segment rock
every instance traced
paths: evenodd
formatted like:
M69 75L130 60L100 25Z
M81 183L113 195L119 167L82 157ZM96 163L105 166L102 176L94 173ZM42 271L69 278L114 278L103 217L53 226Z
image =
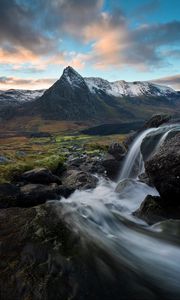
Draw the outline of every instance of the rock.
M10 162L10 161L7 157L0 155L0 164L5 164Z
M143 140L140 148L143 159L144 162L150 158L154 153L153 153L155 150L158 143L159 142L162 135L162 133L152 132L146 136Z
M13 299L37 299L41 300L46 299L75 299L74 297L78 292L83 290L83 279L78 280L81 275L84 271L85 264L76 263L76 259L79 240L74 233L69 230L51 204L47 205L42 205L35 208L13 208L0 211L0 220L1 234L0 241L1 247L0 251L1 265L0 287L2 300L11 300L13 294ZM81 252L79 250L79 259ZM86 298L84 290L84 299Z
M82 171L76 170L69 170L65 172L62 178L62 181L63 185L72 190L81 189L91 189L96 187L98 180L96 177L88 173Z
M170 238L174 237L174 236L178 238L178 242L179 241L180 231L180 220L176 220L171 219L163 221L162 221L153 225L152 224L152 229L158 232L164 233L162 234L167 238L168 235Z
M137 300L142 299L151 300L164 299L164 290L162 291L155 285L154 290L150 284L150 289L144 279L144 273L140 274L129 268L129 255L122 245L123 257L128 258L120 261L113 257L113 253L105 249L104 244L99 242L95 237L92 241L91 232L88 236L86 227L83 235L83 230L78 230L78 226L86 226L86 222L75 225L76 217L70 212L65 214L63 210L63 206L58 200L52 203L48 203L30 208L11 208L0 211L0 226L1 230L0 241L0 268L1 272L0 281L1 300L23 300L27 299L40 300L63 300L67 299L76 300L107 300L111 299L116 300L120 300L119 295L123 295L123 299ZM166 300L171 298L168 293Z
M151 225L158 222L168 219L179 219L180 217L180 206L177 208L175 208L170 206L168 207L163 205L163 200L158 196L154 196L148 195L144 200L141 205L139 209L134 212L133 215L147 222L147 223Z
M57 189L58 198L62 197L67 198L74 192L74 189L70 187L62 185L59 185Z
M174 137L166 142L153 157L145 163L146 172L151 181L154 185L158 191L165 204L173 206L178 206L180 203L180 133Z
M129 149L132 143L139 133L139 131L135 132L132 132L128 134L123 142L123 144L127 150Z
M35 184L29 184L17 186L12 184L1 184L0 187L0 208L19 207L31 207L45 203L47 200L51 200L60 199L61 196L65 198L68 198L74 191L75 190L70 187L62 186L63 185L58 185L55 183L49 185Z
M18 200L20 196L20 188L15 185L7 183L3 184L0 184L0 208L7 208L13 206L17 206Z
M140 181L150 186L153 186L153 184L150 179L146 173L141 173L138 177L139 181Z
M20 157L26 157L27 155L27 153L25 151L19 150L17 151L16 152L16 157L22 158Z
M109 146L108 153L111 154L116 160L121 161L123 159L124 159L125 154L126 156L127 151L124 145L119 143L114 142Z
M121 193L125 193L129 191L127 190L132 190L132 188L136 188L137 184L137 181L136 180L127 178L128 179L123 179L123 180L119 182L115 190L115 192L123 194Z
M143 131L147 129L155 127L156 128L163 124L168 122L171 118L171 116L166 114L158 114L154 115L146 122L145 123L138 131L131 133L128 135L123 143L128 150L130 147L130 146L137 136Z
M121 165L122 167L122 162L115 159L113 155L107 154L102 162L103 167L104 167L108 178L110 178L112 180L116 180L118 177L120 171Z
M37 184L29 184L25 185L20 188L21 194L17 207L30 207L45 203L48 200L54 200L59 198L59 193L58 186L57 184L53 184L46 186L47 185Z
M25 181L26 182L34 183L47 184L54 183L61 184L60 178L57 176L53 175L51 171L49 169L45 168L37 168L26 172L21 175L21 180Z
M102 160L97 158L93 158L95 159L87 159L86 162L83 163L80 167L80 168L83 172L87 172L93 174L98 174L102 176L105 174L105 169L103 165L102 164Z
M105 170L102 164L102 160L101 157L96 156L94 157L90 157L86 155L85 155L82 157L78 158L74 158L68 161L67 165L67 169L70 170L76 169L80 171L87 172L87 173L98 174L103 175L105 171Z
M141 151L143 158L144 161L148 160L158 149L160 145L159 144L160 140L165 132L151 132L144 138L141 144ZM175 136L179 131L177 130L171 130L166 137L165 141L163 143L164 146L164 143Z
M153 115L151 119L146 122L143 127L143 130L155 127L156 128L163 124L168 122L171 118L171 116L167 114L155 114L157 115Z

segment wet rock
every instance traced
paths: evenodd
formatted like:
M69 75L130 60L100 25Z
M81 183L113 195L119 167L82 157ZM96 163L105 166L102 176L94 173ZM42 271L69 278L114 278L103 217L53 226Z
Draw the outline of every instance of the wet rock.
M158 152L159 142L161 138L165 132L151 132L144 138L141 144L141 151L143 158L144 161L148 160L157 150ZM172 130L166 137L165 141L163 142L167 141L175 136L180 131L176 130ZM163 144L164 146L164 143Z
M150 179L146 173L141 173L138 177L139 181L140 181L150 186L153 186L153 184Z
M131 133L128 135L124 142L125 147L128 149L137 136L143 131L150 128L156 128L160 126L165 123L169 122L169 121L171 118L171 116L166 114L157 114L155 115L154 115L146 122L145 123L138 131ZM145 155L147 156L146 152ZM148 152L149 154L149 151Z
M19 201L17 206L20 207L30 207L45 203L48 200L54 200L59 198L59 194L60 192L58 189L58 185L56 184L47 185L37 184L29 184L22 186L20 189L21 193Z
M154 150L155 151L159 141L162 135L162 133L159 133L153 132L149 134L143 139L143 140L140 148L143 159L144 162L150 158L153 154Z
M131 147L130 146L139 133L139 131L135 132L133 132L129 133L123 142L123 144L127 150Z
M15 185L7 183L3 184L0 184L0 208L7 208L13 206L17 206L18 200L20 196L20 188Z
M121 161L123 159L124 159L125 154L126 156L127 151L124 145L119 143L114 142L109 146L108 153L111 154L116 160Z
M116 180L118 177L122 164L122 162L115 159L113 155L107 154L104 159L103 158L102 164L105 169L107 177L111 179L112 180Z
M179 244L180 228L180 220L170 219L163 221L157 223L153 225L152 226L153 231L155 231L159 233L167 239L167 238L174 241L176 239Z
M74 158L68 161L67 165L67 169L70 170L76 169L77 170L93 174L98 174L103 175L105 171L105 170L102 164L102 160L101 157L97 156L90 157L86 155L85 155L82 157Z
M155 114L157 115L153 115L151 119L146 122L143 127L143 130L150 128L156 127L154 128L156 128L163 124L168 122L171 118L171 116L167 114Z
M137 181L133 179L123 179L123 180L119 182L115 190L115 192L123 194L122 193L128 192L128 190L131 190L137 186Z
M26 172L21 175L21 180L27 182L34 183L47 184L54 183L61 184L60 178L57 176L53 175L51 171L49 169L45 168L37 168Z
M81 189L91 189L96 187L98 180L96 177L86 172L81 171L77 170L69 170L65 172L62 178L62 181L63 185L72 190Z
M167 141L151 159L146 162L145 165L146 172L148 176L158 191L165 204L173 206L178 206L180 203L180 133L173 138Z
M98 174L103 176L105 173L105 169L102 164L102 159L98 157L96 157L92 159L87 159L80 167L80 168L83 172L87 172L93 174Z
M50 299L73 299L77 292L80 283L78 279L80 271L80 267L76 266L75 259L78 246L78 240L75 235L65 226L59 214L55 212L52 205L44 206L42 205L35 208L29 208L23 209L17 208L13 208L0 211L0 219L1 235L0 239L1 247L0 253L1 261L1 274L0 278L1 300L22 299ZM81 269L81 274L84 272Z
M169 206L168 207L163 205L163 200L158 196L154 196L148 195L144 200L141 205L139 209L132 214L150 224L151 225L158 222L168 219L179 219L180 217L180 206L177 208L176 208Z

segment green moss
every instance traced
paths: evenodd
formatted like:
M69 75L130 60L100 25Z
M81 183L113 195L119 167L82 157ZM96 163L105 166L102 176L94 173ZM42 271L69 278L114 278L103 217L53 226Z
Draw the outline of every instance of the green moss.
M37 160L35 161L35 165L38 167L46 167L50 169L51 171L55 171L60 165L63 165L64 161L64 157L56 155L53 155L46 157L42 159Z
M10 164L2 165L0 167L0 183L3 183L12 181L16 178L20 176L23 172L30 170L37 167L44 167L49 168L52 172L56 170L58 167L63 166L64 161L64 157L63 156L55 155L50 155L50 156L39 158L41 159L33 159L33 157L27 159L23 161L18 161L14 163Z

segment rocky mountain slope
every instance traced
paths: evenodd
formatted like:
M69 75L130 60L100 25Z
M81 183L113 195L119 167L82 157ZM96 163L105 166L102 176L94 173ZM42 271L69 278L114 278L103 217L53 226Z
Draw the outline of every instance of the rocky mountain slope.
M8 91L0 94L0 117L6 119L22 115L41 115L43 119L59 120L82 121L89 121L97 123L113 122L120 121L122 122L140 120L147 118L154 113L160 112L169 113L177 115L180 107L179 94L171 88L159 85L149 82L130 82L120 81L112 82L99 78L84 78L71 67L65 68L61 77L47 90L43 94L43 91Z

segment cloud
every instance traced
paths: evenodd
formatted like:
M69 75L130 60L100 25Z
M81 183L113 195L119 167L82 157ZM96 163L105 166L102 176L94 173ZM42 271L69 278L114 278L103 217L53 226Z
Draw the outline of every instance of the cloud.
M46 88L52 85L57 79L52 78L34 79L26 79L15 77L9 77L3 76L5 77L0 77L0 89L18 88L21 89L41 89Z
M54 40L44 31L38 25L41 20L41 16L38 21L37 12L34 10L33 5L29 6L27 1L5 0L1 0L0 19L0 39L1 45L5 50L13 45L13 48L22 47L34 53L47 53L53 50L55 46Z
M63 65L61 66L72 65L74 68L81 69L87 65L93 66L96 68L133 68L140 71L145 71L166 66L170 63L170 58L177 58L179 54L180 26L180 22L176 21L159 24L143 24L136 27L132 26L131 22L123 12L116 7L115 11L107 12L103 11L104 0L33 0L29 1L25 0L1 0L0 21L0 65L7 65L17 71L36 72L45 70L50 66ZM63 40L68 40L75 41L85 48L84 53L71 52L71 50L63 49ZM152 12L160 6L160 1L153 0L138 8L139 13ZM165 48L174 46L170 54L166 53Z
M62 38L64 37L80 39L82 43L82 28L97 19L104 2L103 0L75 0L33 0L29 1L23 0L1 0L0 19L0 65L8 65L11 70L34 72L45 70L48 66L60 64L64 66L70 64L76 68L80 69L84 67L84 62L80 61L80 57L83 57L77 53L73 56L69 52L64 55L65 49L62 49Z
M103 0L93 0L89 1L79 0L34 0L29 1L23 0L1 0L0 19L0 41L3 49L13 45L14 48L18 47L22 47L37 54L48 54L58 48L60 37L68 33L69 34L75 35L79 34L79 29L87 24L97 18L98 14L101 9L103 4Z
M177 75L165 77L157 79L151 80L152 82L164 85L166 85L170 86L176 90L180 90L180 74L177 74Z
M179 46L180 32L180 22L176 21L162 24L149 24L151 25L144 24L134 29L130 28L127 20L121 12L116 12L116 16L108 14L102 13L98 21L88 26L84 30L85 40L93 42L92 49L89 53L89 61L95 64L96 67L100 67L104 68L117 66L118 68L131 67L141 71L150 70L154 68L162 67L168 64L168 57L164 55L163 47L172 46L177 47ZM177 55L177 49L173 53Z

